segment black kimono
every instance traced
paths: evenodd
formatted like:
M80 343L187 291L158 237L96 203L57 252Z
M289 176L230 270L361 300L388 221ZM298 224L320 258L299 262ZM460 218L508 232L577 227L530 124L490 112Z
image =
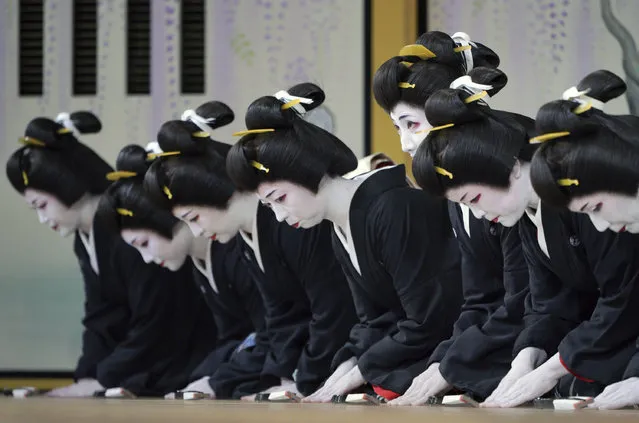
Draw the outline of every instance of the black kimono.
M621 380L627 365L635 350L635 342L639 334L637 319L639 312L639 237L628 233L597 232L587 215L560 211L542 205L535 218L541 217L541 230L525 215L520 222L520 234L530 273L530 296L525 317L525 328L515 343L514 356L525 347L535 347L545 350L549 357L558 351L563 365L572 375L559 381L556 392L561 395L597 395L605 386ZM543 251L545 245L548 255Z
M286 224L278 222L270 209L260 204L257 211L255 226L251 237L244 233L239 235L246 264L254 276L265 303L271 349L265 364L264 373L276 375L281 378L294 379L300 393L306 396L314 392L330 374L333 355L347 342L349 331L356 321L356 316L352 298L345 278L331 248L331 224L326 221L310 229L296 229Z
M627 366L622 379L626 379L635 377L639 377L639 339L638 337L636 344L635 352Z
M194 372L192 381L210 375L209 384L215 393L217 399L236 399L265 390L280 383L280 377L262 372L270 347L265 321L265 310L261 296L256 284L243 262L240 246L236 239L232 239L228 244L222 244L211 241L209 245L209 260L205 263L195 265L195 280L207 303L215 320L218 331L216 348ZM246 344L241 343L251 335Z
M335 228L333 232L333 248L348 278L360 322L351 331L349 343L335 356L334 367L354 356L358 359L358 366L365 380L374 386L403 395L413 379L426 369L429 357L439 343L450 337L454 323L459 315L462 299L459 249L451 228L445 201L433 199L422 192L408 187L405 176L405 169L402 165L378 170L370 174L358 188L352 200L349 215L350 228L354 250L361 273L357 269Z
M185 386L193 370L214 346L216 328L204 301L192 282L191 264L186 264L176 273L155 265L144 263L139 253L124 242L118 234L107 233L96 216L93 226L94 264L86 246L91 244L81 233L76 234L74 250L79 261L84 280L85 294L85 309L82 351L75 373L75 379L93 378L106 388L123 387L140 396L163 395ZM93 265L97 265L97 274Z
M439 369L443 377L452 385L479 398L485 398L490 395L510 369L514 343L524 326L523 317L528 290L528 270L522 249L517 226L509 228L487 220L475 218L467 207L449 202L449 214L460 248L464 302L461 313L454 326L452 337L438 345L428 364L440 362Z

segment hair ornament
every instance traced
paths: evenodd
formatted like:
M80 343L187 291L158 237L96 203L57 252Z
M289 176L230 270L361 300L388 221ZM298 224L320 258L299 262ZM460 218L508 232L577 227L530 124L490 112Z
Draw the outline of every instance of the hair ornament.
M251 160L251 165L257 169L266 173L269 173L270 169L266 167L261 163L254 160Z
M457 53L472 49L472 46L470 45L465 45L463 46L456 47L452 50Z
M306 113L306 109L300 104L312 104L313 100L308 98L296 96L289 94L286 90L281 90L273 95L276 99L283 103L282 110L286 110L292 108L300 115L304 115Z
M590 90L590 88L579 92L578 87L574 86L564 91L562 95L562 100L571 100L576 101L583 104L587 103L591 103L592 107L602 111L605 103L592 97L586 95Z
M451 37L457 45L453 50L454 52L462 54L462 58L463 66L465 73L469 73L474 67L474 61L472 53L472 47L477 47L471 40L469 35L463 32L456 32Z
M106 174L106 179L110 181L116 181L121 179L130 178L136 176L137 174L136 172L126 171L113 171L115 172L110 172Z
M451 123L447 124L438 126L428 129L421 130L416 132L415 134L428 133L452 127L456 124L453 123Z
M415 84L411 84L407 82L400 82L398 85L399 88L404 88L406 89L411 88L415 88Z
M575 179L573 179L563 178L565 179L561 179L557 180L557 184L561 186L568 187L573 185L578 186L579 186L579 180Z
M116 208L117 213L123 216L128 216L132 217L134 215L132 211L127 209L121 208Z
M26 136L25 137L21 137L19 138L19 142L25 145L33 146L38 147L46 147L45 143L35 138Z
M163 192L167 197L170 201L173 197L173 195L167 185L163 186Z
M205 131L199 131L191 133L191 136L195 138L206 138L210 137L209 133Z
M170 151L168 152L152 153L148 153L147 155L147 159L150 160L154 160L160 157L179 155L182 153L179 151Z
M29 185L29 180L26 172L24 171L21 172L23 180L25 187Z
M56 131L57 134L66 134L74 132L70 129L65 127L66 128L61 128Z
M71 131L75 133L79 132L75 126L75 125L71 118L69 113L65 112L61 112L56 116L55 121Z
M482 99L488 95L487 91L481 91L481 92L474 94L468 97L464 100L464 103L468 104Z
M548 133L531 138L529 141L530 144L537 144L545 142L554 139L567 136L570 135L570 131L563 131L559 132L554 132Z
M272 128L267 128L269 129L259 129L245 130L233 133L232 136L242 136L250 134L257 134L270 132L274 132L276 130Z
M436 54L424 46L419 44L411 44L405 46L401 48L398 55L401 56L414 56L418 57L422 60L427 60L436 57Z
M586 102L588 103L583 103L581 104L573 110L573 114L574 113L578 115L583 113L593 108L593 104L590 102Z
M434 167L436 173L441 174L439 175L445 176L452 180L453 178L453 174L447 170L441 167L437 166Z
M216 118L205 118L199 115L192 109L188 109L183 112L181 119L183 121L190 121L200 128L204 132L210 135L213 131L209 124L215 123Z

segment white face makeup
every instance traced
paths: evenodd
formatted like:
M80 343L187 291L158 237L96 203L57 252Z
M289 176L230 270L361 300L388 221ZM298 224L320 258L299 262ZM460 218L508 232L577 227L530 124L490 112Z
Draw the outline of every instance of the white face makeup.
M428 130L432 127L426 118L424 109L399 102L390 113L390 117L399 134L403 152L410 154L413 158L418 147L428 134ZM419 133L421 130L426 132Z
M572 200L568 207L571 211L588 214L596 229L602 232L609 229L615 232L622 232L639 233L639 199L635 197L605 192L601 192L577 198Z
M31 208L36 210L40 223L44 224L54 230L62 237L66 237L73 233L78 229L81 219L81 214L79 209L72 207L68 208L53 195L35 189L27 188L24 193L24 198L26 202Z
M517 161L510 176L510 185L508 189L500 189L477 184L466 184L447 191L446 196L449 200L467 205L477 218L483 218L507 227L514 226L522 216L530 205L531 199L531 187L527 175Z
M190 239L184 235L184 233L178 229L175 236L170 240L161 236L155 232L147 229L125 229L121 231L121 235L125 242L134 247L139 252L146 263L154 263L162 267L165 267L172 271L176 271L180 269L189 255ZM184 228L189 236L188 229Z
M325 217L325 206L321 200L312 192L305 188L290 182L284 181L279 181L275 182L263 182L258 188L257 195L262 203L272 208L278 221L286 223L296 228L310 228L322 222Z
M212 207L196 206L175 206L172 211L173 215L187 224L192 233L196 237L205 236L215 241L226 243L238 234L241 224L235 215L233 216L229 209L223 210Z

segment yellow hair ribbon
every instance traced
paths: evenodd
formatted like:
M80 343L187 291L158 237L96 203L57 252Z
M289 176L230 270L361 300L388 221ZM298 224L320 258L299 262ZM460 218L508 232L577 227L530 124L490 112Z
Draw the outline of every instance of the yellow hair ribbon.
M166 195L169 200L171 200L173 198L173 194L172 193L168 187L169 186L164 186L163 189L164 194Z
M301 99L294 99L289 102L284 104L281 106L281 110L286 110L293 107L294 106L301 103Z
M593 106L592 107L592 103L588 102L583 104L582 104L574 109L573 112L574 113L578 115L585 112L586 111L590 110Z
M210 136L209 133L203 131L199 131L191 134L192 137L199 138L207 138Z
M136 176L137 174L136 172L124 171L113 171L115 172L110 172L106 174L106 179L110 181L116 181L124 178L128 178Z
M65 128L58 129L56 132L59 134L65 134L70 133L73 131L70 129L65 127Z
M436 57L435 53L430 50L424 46L419 44L410 44L412 45L407 45L401 48L398 55L401 56L416 56L423 60L427 60Z
M160 157L171 156L175 155L179 155L182 153L179 151L168 151L170 152L155 153L151 153L147 154L147 159L149 160L153 160Z
M554 139L562 137L567 136L571 133L567 131L563 131L561 132L553 132L537 136L530 139L529 142L531 144L536 144L545 142Z
M268 129L257 129L247 130L236 132L231 135L236 136L243 136L249 134L257 134L270 132L274 132L276 130L271 128L270 128Z
M250 162L253 167L266 173L269 173L270 169L266 167L262 164L256 161L253 160Z
M122 208L117 208L116 210L118 214L122 215L123 216L128 216L132 217L133 216L133 212L130 210Z
M28 186L29 182L29 180L26 172L24 171L21 172L23 180L25 186Z
M464 103L468 104L481 99L488 95L487 91L483 91L481 92L480 92L470 96L464 100Z
M579 184L579 180L575 179L571 179L566 178L562 179L557 180L557 184L561 186L568 187L573 185L578 186Z
M453 174L445 169L441 167L437 166L434 167L436 173L447 177L452 180L453 178Z
M466 45L464 46L460 46L453 49L453 51L458 53L467 50L469 50L473 47L470 45Z
M405 67L410 68L414 63L406 61L402 61L399 63L405 66Z
M400 82L398 85L399 88L404 88L406 89L411 88L415 88L415 84L411 84L407 82Z
M26 136L27 137L21 137L19 138L19 142L23 144L28 145L40 147L46 147L45 143L35 138Z

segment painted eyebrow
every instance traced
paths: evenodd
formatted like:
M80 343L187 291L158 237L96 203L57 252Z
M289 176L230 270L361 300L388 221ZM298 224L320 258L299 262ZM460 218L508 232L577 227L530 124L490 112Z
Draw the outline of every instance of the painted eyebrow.
M182 215L181 214L180 219L184 219L193 211L191 210L188 211Z
M400 121L406 118L411 117L409 114L407 114L400 116L398 119L398 121Z
M581 212L583 212L588 205L590 203L585 203L580 209Z
M273 190L268 194L265 196L265 199L267 199L276 191L275 189Z
M467 196L468 193L466 192L460 199L459 201L460 203L464 201Z

